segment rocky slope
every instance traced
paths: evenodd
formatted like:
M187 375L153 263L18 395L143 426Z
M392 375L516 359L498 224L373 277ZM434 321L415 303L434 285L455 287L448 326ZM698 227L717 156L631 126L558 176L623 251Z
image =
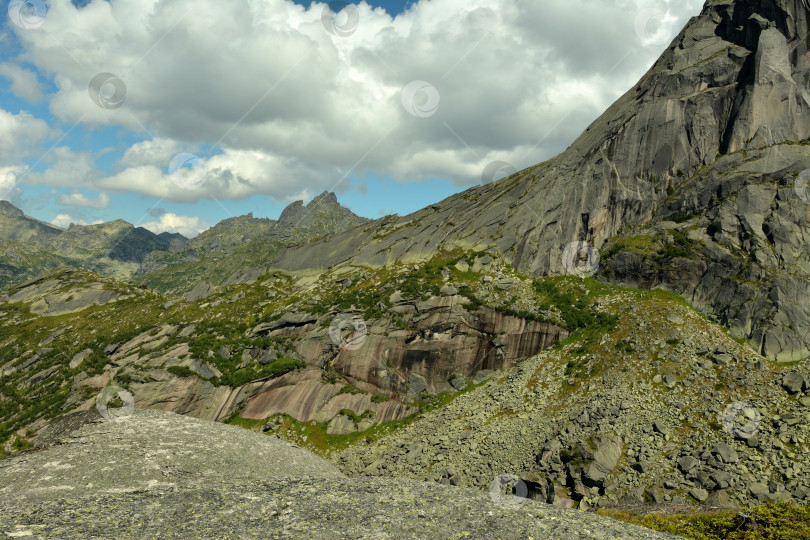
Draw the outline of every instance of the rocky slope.
M381 272L363 271L296 278L283 274L262 275L220 288L197 288L184 298L167 299L157 293L79 271L64 270L17 286L0 297L0 428L8 451L60 410L92 407L98 392L111 383L127 387L139 408L158 408L214 420L239 419L264 422L280 414L297 423L315 422L330 436L362 433L373 427L414 417L424 397L464 390L481 371L507 368L568 337L570 324L559 310L570 301L539 293L530 280L513 272L492 256L448 254L423 268L402 267Z
M486 489L499 477L522 480L537 498L564 506L598 507L646 503L745 505L772 500L806 501L810 493L810 469L803 457L810 448L810 375L806 364L780 365L761 356L671 294L624 289L574 277L530 280L490 254L442 254L426 265L295 277L278 273L247 283L227 285L193 301L173 299L80 272L65 272L21 286L0 299L0 425L6 451L23 448L60 411L94 408L108 386L126 388L138 408L159 409L232 423L284 437L333 459L346 473L406 477Z
M490 378L485 384L372 445L355 447L344 452L336 462L346 473L403 477L484 488L502 479L546 501L565 506L631 506L652 503L685 507L700 503L720 507L779 500L810 501L810 471L806 458L810 445L807 428L810 417L810 373L805 365L781 369L727 336L725 332L683 304L672 302L666 294L611 290L600 296L599 307L619 317L615 327L583 334Z
M0 534L10 537L54 538L58 537L175 538L201 537L216 538L413 538L461 536L514 538L549 537L579 539L638 538L661 539L676 537L646 530L592 514L568 511L513 497L409 481L345 478L327 462L284 442L235 428L166 413L142 410L107 418L94 411L66 417L41 436L39 450L0 461Z
M291 270L336 267L345 263L378 265L425 260L442 248L494 249L517 269L532 275L565 274L565 249L571 242L584 241L601 250L611 238L627 234L636 225L658 223L676 217L699 215L691 224L697 242L706 241L697 264L681 263L673 279L635 279L644 269L633 266L615 267L611 278L623 283L654 284L681 292L728 325L736 337L748 339L767 357L789 360L807 356L810 295L806 247L808 198L803 195L807 180L800 173L810 166L810 149L800 144L810 136L807 41L809 8L803 0L709 0L698 17L693 18L644 77L601 116L562 155L496 183L473 188L408 216L383 219L320 242L281 251L271 266ZM761 275L769 281L766 289L751 285ZM735 307L743 301L752 307L740 310Z

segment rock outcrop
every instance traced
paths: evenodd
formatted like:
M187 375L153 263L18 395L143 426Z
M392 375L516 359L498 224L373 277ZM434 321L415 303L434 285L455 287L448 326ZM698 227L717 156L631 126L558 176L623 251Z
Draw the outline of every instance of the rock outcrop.
M0 534L12 537L91 537L142 538L156 533L165 538L226 538L351 537L444 538L454 536L521 538L532 535L572 539L647 538L661 540L674 537L625 524L593 514L567 511L517 497L410 481L346 478L329 463L285 442L238 428L161 412L136 410L111 422L94 411L65 417L41 435L39 450L0 460Z
M86 273L69 269L65 269L21 284L11 289L0 297L0 304L7 303L11 304L21 302L29 305L31 313L44 316L56 316L79 312L93 306L103 305L118 300L122 295L113 283L94 279L89 280Z
M616 328L551 349L487 380L484 384L375 444L353 447L337 457L336 462L346 474L403 477L485 489L506 476L537 498L563 507L642 507L647 503L683 510L693 507L744 506L772 501L810 502L810 472L805 457L810 447L806 426L810 416L810 399L806 395L807 365L787 369L767 361L682 304L663 301L664 291L641 297L627 291L600 302L604 308L623 315Z

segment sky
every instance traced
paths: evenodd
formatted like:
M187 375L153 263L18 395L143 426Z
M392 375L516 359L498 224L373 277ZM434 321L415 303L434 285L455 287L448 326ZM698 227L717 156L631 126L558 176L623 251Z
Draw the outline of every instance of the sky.
M549 159L562 151L619 96L634 85L702 4L702 0L381 0L359 3L264 0L6 0L5 18L0 25L0 195L34 217L62 227L121 219L157 232L179 232L190 237L226 218L246 214L274 218L292 201L308 201L325 190L336 192L341 203L362 216L404 215L466 189Z

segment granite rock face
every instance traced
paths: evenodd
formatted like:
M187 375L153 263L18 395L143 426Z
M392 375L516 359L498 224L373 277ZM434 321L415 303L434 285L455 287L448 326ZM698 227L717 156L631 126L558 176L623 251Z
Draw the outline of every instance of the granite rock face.
M65 416L40 435L36 451L0 460L0 535L37 538L90 537L140 538L158 535L163 538L205 537L210 538L356 538L360 537L443 538L460 535L484 538L524 538L530 536L581 539L636 538L663 539L676 537L646 530L590 513L563 510L525 499L467 489L395 479L348 479L324 460L279 439L238 428L167 413L136 410L114 422L93 411Z
M376 443L346 449L334 461L348 475L395 476L488 490L497 479L512 478L535 498L563 507L594 508L633 508L643 513L665 509L676 512L734 506L743 507L774 501L810 503L810 469L807 464L809 407L807 363L790 368L764 359L748 347L734 341L725 330L679 302L661 303L667 293L626 291L599 302L605 308L622 315L616 328L595 336L590 347L583 347L577 338L550 349L486 380L483 384Z
M562 155L493 184L473 188L408 216L385 218L310 245L283 250L270 265L293 270L328 268L349 262L379 265L428 259L440 248L495 249L518 269L538 276L565 273L565 246L581 240L601 249L607 240L640 224L649 224L677 210L710 217L710 224L697 223L710 238L719 230L739 233L737 258L759 264L754 273L767 276L780 269L768 294L746 284L755 274L739 279L722 241L708 248L701 263L679 267L677 283L658 283L694 297L700 306L728 323L737 337L749 337L771 358L790 359L806 355L810 339L806 331L810 317L804 308L809 298L806 245L808 198L791 196L792 185L785 185L785 173L796 174L810 166L810 148L794 145L786 157L782 143L797 143L810 137L810 62L807 39L810 9L802 0L709 0L642 79L603 114ZM718 179L711 176L730 159L746 160L748 151L766 154L756 173L740 162ZM765 175L782 188L758 187ZM715 210L707 210L705 197L716 198ZM737 315L740 302L751 305ZM628 275L613 275L618 282L627 279Z

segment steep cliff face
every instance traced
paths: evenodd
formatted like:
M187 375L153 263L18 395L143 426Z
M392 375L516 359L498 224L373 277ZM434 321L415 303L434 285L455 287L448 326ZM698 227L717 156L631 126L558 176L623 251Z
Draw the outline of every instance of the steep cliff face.
M609 239L666 216L687 211L707 216L706 197L714 194L718 200L746 183L761 182L764 175L803 170L808 153L804 147L793 148L793 163L785 164L781 144L805 141L810 134L810 60L808 53L808 3L803 0L735 1L711 0L677 37L645 76L585 131L562 155L493 184L473 188L408 216L380 220L312 245L283 250L272 262L274 267L292 269L329 268L349 262L384 266L398 260L407 262L429 258L441 247L496 250L517 269L536 275L564 274L564 248L573 241L585 241L601 249ZM776 286L779 293L760 298L756 316L749 314L738 321L731 313L739 294L717 294L737 272L724 270L724 254L710 250L701 266L689 270L689 275L679 277L679 290L734 327L737 336L753 338L769 357L794 358L807 352L808 339L786 327L786 317L803 328L810 319L802 310L781 313L773 324L766 322L782 309L779 299L800 290L802 300L808 295L805 269L793 261L805 257L806 200L791 201L792 211L776 212L771 222L798 224L796 234L775 236L768 241L776 252L789 251L797 255L767 267L766 274L780 265L795 283ZM743 165L711 181L713 192L704 183L724 154L767 152L754 175ZM747 209L727 205L720 220L726 224ZM755 256L752 242L741 241L739 256L750 259ZM705 272L712 274L713 285L703 285ZM690 194L696 188L704 195Z

